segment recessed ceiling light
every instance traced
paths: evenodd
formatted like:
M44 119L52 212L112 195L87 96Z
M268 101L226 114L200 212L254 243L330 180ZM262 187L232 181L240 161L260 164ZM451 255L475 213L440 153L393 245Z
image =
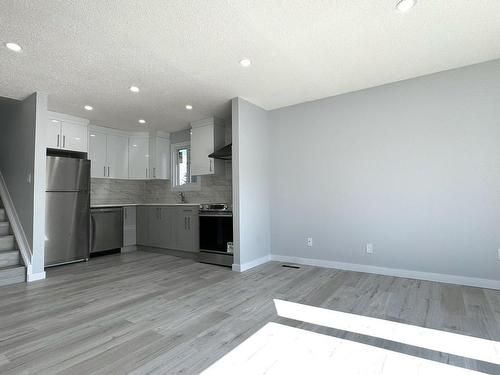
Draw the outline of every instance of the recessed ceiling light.
M54 123L59 123L59 121L54 119L52 119L51 122Z
M246 58L243 59L239 61L241 62L239 62L242 67L248 67L252 65L250 64L252 64L250 59Z
M22 51L22 47L21 46L17 44L12 42L9 42L4 45L10 50L15 52L19 52Z
M144 124L147 122L143 119L139 119L138 121L140 124Z
M131 92L138 93L140 90L138 87L133 85L133 87L132 85L129 89Z
M97 135L93 134L90 134L91 137L95 137Z
M401 12L406 12L413 8L416 5L417 1L418 0L401 0L397 3L396 8Z
M84 109L88 111L92 111L93 109L93 107L89 105L86 105L85 104Z
M193 108L193 106L188 104L187 106L186 104L185 108L188 110L192 110Z

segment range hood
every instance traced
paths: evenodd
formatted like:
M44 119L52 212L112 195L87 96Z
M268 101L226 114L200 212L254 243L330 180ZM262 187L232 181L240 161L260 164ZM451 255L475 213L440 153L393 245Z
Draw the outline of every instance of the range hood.
M226 160L232 160L232 144L229 144L217 150L208 156L211 158Z

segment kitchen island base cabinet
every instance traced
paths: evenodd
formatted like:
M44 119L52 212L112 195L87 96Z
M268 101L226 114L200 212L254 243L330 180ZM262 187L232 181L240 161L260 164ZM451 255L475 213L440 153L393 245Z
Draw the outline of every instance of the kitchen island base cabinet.
M194 206L190 207L149 206L148 206L137 206L137 245L156 247L168 249L188 251L194 252L199 250L199 227L198 208Z

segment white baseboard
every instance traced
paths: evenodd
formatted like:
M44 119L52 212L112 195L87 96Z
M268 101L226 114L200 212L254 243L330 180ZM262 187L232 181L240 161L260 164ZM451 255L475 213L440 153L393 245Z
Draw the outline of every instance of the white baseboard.
M125 253L134 252L138 250L138 249L137 245L128 245L121 248L121 253Z
M233 264L232 266L232 270L238 272L243 272L260 265L269 262L271 259L271 255L266 255L266 256L252 260L252 261L240 264Z
M27 282L32 282L45 279L46 277L46 272L40 272L38 273L27 273Z
M485 279L446 274L441 274L417 271L391 268L359 264L338 262L334 261L278 255L272 254L270 260L276 261L306 265L360 272L414 279L454 284L493 289L500 289L500 280Z

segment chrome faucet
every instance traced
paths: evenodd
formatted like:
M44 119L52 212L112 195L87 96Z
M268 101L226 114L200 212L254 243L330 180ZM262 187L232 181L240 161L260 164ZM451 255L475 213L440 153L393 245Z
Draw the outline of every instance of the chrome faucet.
M181 201L181 203L187 203L186 199L183 192L179 192L179 196Z

